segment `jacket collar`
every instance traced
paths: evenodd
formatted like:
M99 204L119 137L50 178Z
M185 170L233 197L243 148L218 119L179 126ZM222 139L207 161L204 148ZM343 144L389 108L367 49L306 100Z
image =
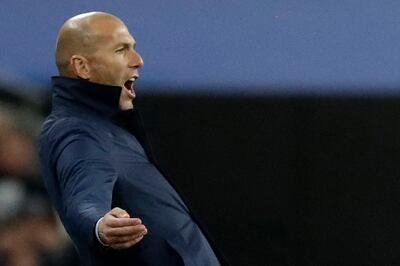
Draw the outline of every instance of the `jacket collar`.
M101 114L101 115L110 116L118 112L119 112L119 99L122 88L117 86L104 85L80 79L56 76L52 77L53 97L53 101L55 105L59 104L64 105L70 105L78 107L82 106Z

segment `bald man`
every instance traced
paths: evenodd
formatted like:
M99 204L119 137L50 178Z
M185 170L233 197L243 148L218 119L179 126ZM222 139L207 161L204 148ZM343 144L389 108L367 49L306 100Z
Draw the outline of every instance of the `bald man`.
M136 43L126 26L118 17L102 12L91 12L72 17L63 24L58 35L56 51L56 62L60 76L52 77L53 93L53 105L51 113L44 123L39 142L39 153L44 180L51 199L67 231L71 237L81 257L82 265L88 266L123 265L196 265L200 266L219 265L222 261L217 256L183 200L154 164L134 107L135 92L134 83L139 77L139 68L143 66L143 60L135 49Z

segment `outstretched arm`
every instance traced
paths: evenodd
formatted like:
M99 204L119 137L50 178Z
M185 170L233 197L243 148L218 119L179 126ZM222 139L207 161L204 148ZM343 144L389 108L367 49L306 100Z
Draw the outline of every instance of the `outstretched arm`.
M58 143L57 152L53 153L57 156L56 166L62 204L61 217L69 233L74 240L80 242L84 241L91 246L97 239L93 239L96 224L98 221L98 230L99 240L105 244L117 249L130 247L142 239L147 232L145 227L138 218L130 218L129 214L124 210L117 208L111 210L112 200L112 193L117 174L112 165L110 151L103 139L81 128L73 134L69 134Z

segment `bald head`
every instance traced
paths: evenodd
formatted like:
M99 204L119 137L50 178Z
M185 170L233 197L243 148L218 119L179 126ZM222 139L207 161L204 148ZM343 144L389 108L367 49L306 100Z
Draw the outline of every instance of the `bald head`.
M107 28L117 24L125 26L123 22L118 18L110 14L102 12L91 12L78 15L71 18L66 21L61 28L58 35L56 49L56 62L60 75L67 76L74 76L71 69L71 58L75 55L82 56L88 58L93 54L101 43L102 39L107 32Z

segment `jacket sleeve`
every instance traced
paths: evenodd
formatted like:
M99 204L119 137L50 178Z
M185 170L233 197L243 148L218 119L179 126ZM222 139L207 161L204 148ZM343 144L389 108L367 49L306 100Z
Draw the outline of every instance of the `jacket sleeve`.
M54 163L60 191L61 201L61 206L60 215L66 227L74 241L84 245L93 245L97 241L94 236L95 222L111 209L112 195L114 184L117 178L117 175L110 160L110 151L108 147L107 141L101 138L93 130L86 130L81 128L73 130L66 130L70 132L59 137L53 153Z

